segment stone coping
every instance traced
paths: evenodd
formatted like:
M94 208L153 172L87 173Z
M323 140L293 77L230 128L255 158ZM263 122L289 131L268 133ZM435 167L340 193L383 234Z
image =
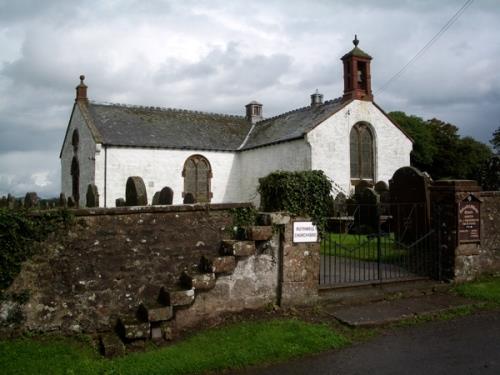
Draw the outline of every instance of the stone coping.
M500 197L500 191L482 191L480 194L481 197Z
M75 216L88 216L111 215L125 215L132 214L155 213L168 213L185 212L208 211L222 211L237 208L246 208L253 207L253 204L249 202L243 202L241 203L228 203L206 204L192 204L170 205L140 206L113 207L111 208L68 208L68 211ZM41 211L34 211L33 214L35 215L50 211L48 210Z

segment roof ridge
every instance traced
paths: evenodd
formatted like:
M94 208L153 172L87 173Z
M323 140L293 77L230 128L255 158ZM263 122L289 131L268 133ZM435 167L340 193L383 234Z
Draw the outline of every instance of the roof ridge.
M137 109L151 110L165 112L185 113L189 113L201 115L208 115L221 117L226 118L245 119L245 116L234 115L221 113L210 112L204 111L192 110L177 108L165 107L153 106L149 106L130 104L94 101L96 100L90 100L89 103L96 105L113 106L126 108Z
M307 106L294 109L274 116L269 118L266 118L262 120L257 122L256 124L262 124L268 121L274 120L283 117L292 113L294 113L306 110L311 108L311 105ZM331 104L336 103L341 101L342 97L337 97L339 98L331 99L326 101L321 105Z

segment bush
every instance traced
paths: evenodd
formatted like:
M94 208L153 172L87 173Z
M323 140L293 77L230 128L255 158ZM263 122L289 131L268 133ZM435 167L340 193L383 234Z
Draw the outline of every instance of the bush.
M259 186L258 190L261 196L261 210L266 211L285 211L298 216L309 216L322 234L326 225L326 220L332 205L332 198L330 194L332 187L331 183L323 172L319 170L313 170L311 171L290 172L280 171L274 172L265 177L259 179Z

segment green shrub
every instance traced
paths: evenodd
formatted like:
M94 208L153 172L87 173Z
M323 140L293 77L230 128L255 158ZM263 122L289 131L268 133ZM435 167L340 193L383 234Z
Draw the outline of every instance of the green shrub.
M264 211L285 211L298 216L309 216L322 234L326 225L326 220L332 205L332 198L330 194L332 187L331 183L323 172L319 170L313 170L311 171L288 172L282 171L274 172L265 177L259 179L259 186L258 190L261 196L261 209Z
M20 270L22 262L30 258L35 253L37 248L36 243L44 240L51 233L70 223L71 218L67 210L49 211L35 213L25 210L14 210L0 209L0 290L5 289L9 286Z

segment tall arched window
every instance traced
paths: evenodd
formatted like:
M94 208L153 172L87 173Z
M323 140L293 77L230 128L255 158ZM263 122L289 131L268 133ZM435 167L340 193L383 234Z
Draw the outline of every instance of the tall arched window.
M78 151L79 139L79 134L77 129L76 128L73 132L72 137L72 144L74 153L76 153Z
M73 157L71 165L72 187L72 196L76 204L77 206L79 202L79 163L77 158Z
M374 181L374 141L372 132L367 124L359 123L354 125L350 133L350 161L351 181L354 185L360 180L365 180Z
M210 182L212 175L211 167L209 161L204 157L200 155L193 155L186 160L182 174L184 178L184 189L183 196L189 193L191 193L196 201L201 203L206 202L210 202L212 196Z

